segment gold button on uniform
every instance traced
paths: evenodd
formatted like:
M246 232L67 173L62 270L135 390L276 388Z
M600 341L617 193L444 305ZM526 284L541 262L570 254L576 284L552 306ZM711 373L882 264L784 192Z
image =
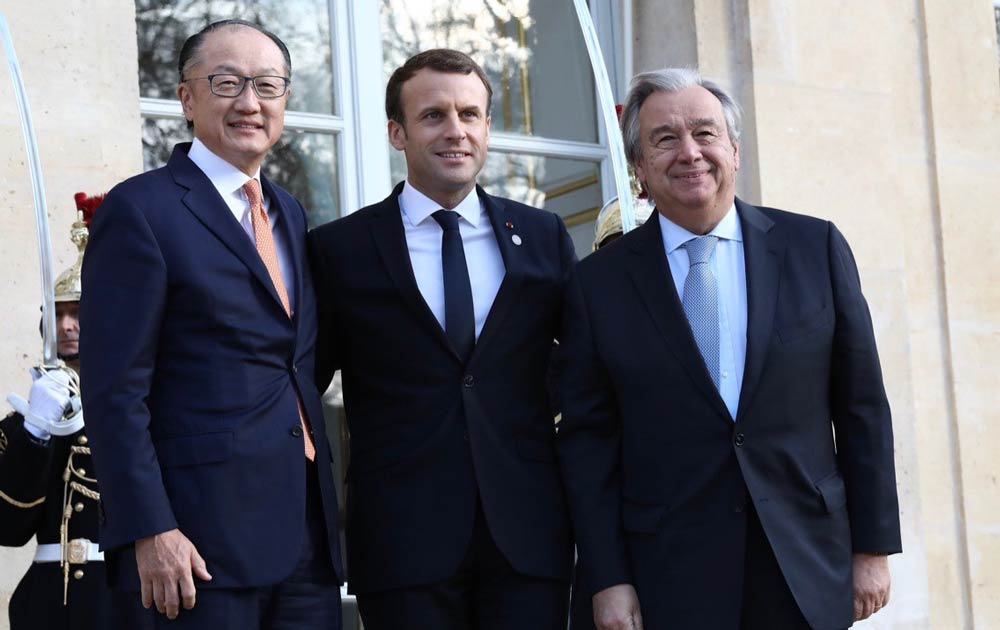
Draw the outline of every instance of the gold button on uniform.
M74 505L74 510L77 512L81 512L84 508L84 504L81 502L79 502Z
M76 472L81 476L85 476L87 471L83 468L79 468Z
M84 575L84 571L80 569L74 570L73 577L78 580L81 579Z
M88 438L84 435L79 435L77 439L77 443L80 445L84 445L88 444Z

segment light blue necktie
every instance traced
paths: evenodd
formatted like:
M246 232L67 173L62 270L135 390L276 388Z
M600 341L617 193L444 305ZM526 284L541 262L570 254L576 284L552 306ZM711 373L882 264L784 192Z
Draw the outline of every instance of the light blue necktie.
M690 265L682 296L683 307L696 342L717 390L719 386L719 352L720 336L718 318L718 283L708 263L719 238L714 236L702 236L686 242L683 246L687 251Z

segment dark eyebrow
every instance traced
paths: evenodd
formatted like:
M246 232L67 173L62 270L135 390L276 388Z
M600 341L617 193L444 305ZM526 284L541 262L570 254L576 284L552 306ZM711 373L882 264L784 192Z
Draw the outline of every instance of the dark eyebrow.
M242 71L234 66L226 64L219 64L213 68L213 73L233 74L239 76L243 76ZM280 71L273 67L267 67L253 72L253 76L277 76Z

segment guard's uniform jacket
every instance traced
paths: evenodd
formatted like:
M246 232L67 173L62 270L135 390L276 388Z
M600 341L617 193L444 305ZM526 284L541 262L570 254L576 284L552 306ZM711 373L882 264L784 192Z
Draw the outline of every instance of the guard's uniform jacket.
M51 436L46 444L26 431L21 414L12 413L0 422L0 546L23 546L35 535L40 545L50 544L61 545L61 527L66 527L65 548L68 561L64 570L59 560L33 563L19 584L11 600L9 610L11 630L102 630L126 627L113 619L110 605L112 594L106 585L104 561L84 561L88 556L87 541L96 543L98 532L98 491L84 429L69 436Z

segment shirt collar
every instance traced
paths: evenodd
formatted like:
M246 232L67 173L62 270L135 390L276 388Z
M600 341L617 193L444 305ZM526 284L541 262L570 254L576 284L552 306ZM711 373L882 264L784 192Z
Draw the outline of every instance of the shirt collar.
M413 227L418 225L427 219L435 212L442 209L441 205L418 190L406 181L399 197L400 210ZM483 210L475 187L469 193L453 210L474 227L479 226Z
M223 197L240 193L243 185L251 178L239 169L215 154L204 145L198 138L194 138L188 156L205 174ZM253 178L260 181L260 169L258 168Z
M689 231L673 222L657 211L662 237L667 255L669 255L689 241L700 236ZM734 203L723 218L708 235L715 236L722 240L742 241L742 229Z

